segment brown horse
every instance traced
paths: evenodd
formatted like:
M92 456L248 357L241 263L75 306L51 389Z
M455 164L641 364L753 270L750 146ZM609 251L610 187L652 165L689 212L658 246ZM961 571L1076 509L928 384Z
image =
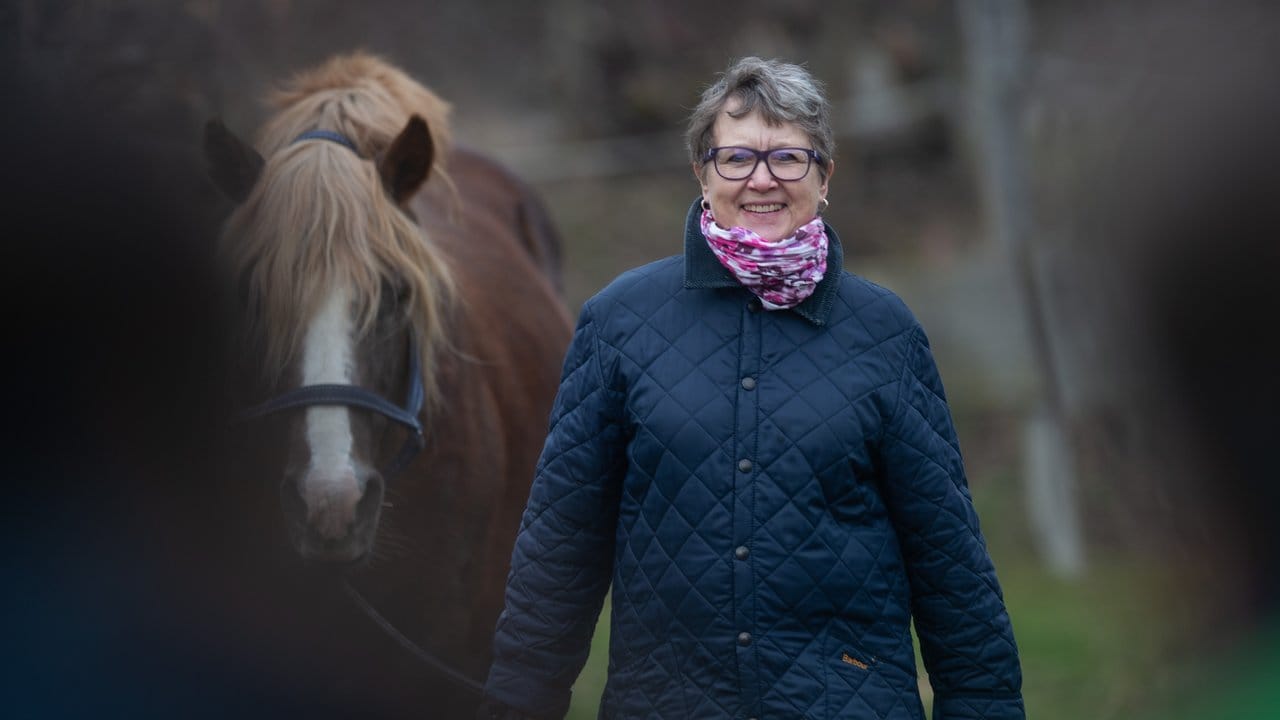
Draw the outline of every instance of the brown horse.
M501 604L510 551L545 430L571 323L558 297L558 239L543 207L527 187L490 160L450 145L446 102L377 57L358 54L338 57L296 78L275 97L276 110L251 149L215 122L206 129L206 154L214 182L238 204L223 233L223 254L238 289L253 396L285 400L259 407L254 426L277 436L279 491L291 545L308 564L338 569L399 630L462 674L481 681L488 664L492 632ZM334 655L333 683L378 697L368 716L467 717L478 699L387 640L367 617L332 609L332 599L291 600L302 617L319 605L312 628L291 617L302 630L324 636L307 647ZM421 452L413 453L417 424L425 439Z

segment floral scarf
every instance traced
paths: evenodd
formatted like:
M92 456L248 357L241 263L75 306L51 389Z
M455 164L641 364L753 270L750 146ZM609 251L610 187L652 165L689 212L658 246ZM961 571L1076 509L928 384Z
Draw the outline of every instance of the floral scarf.
M766 309L775 310L795 307L808 298L825 275L828 250L828 240L821 217L816 217L798 228L792 236L773 242L763 240L758 234L741 227L725 229L716 224L709 211L703 210L700 227L712 251L723 266L733 274L737 280L759 298Z

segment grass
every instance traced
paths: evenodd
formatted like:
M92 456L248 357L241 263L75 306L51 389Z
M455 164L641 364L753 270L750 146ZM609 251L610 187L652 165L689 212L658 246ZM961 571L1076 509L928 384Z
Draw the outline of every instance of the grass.
M1162 572L1130 562L1098 559L1085 578L1075 582L1055 578L1036 566L1013 567L1002 576L1006 599L1020 648L1024 678L1024 696L1029 716L1046 720L1087 717L1096 720L1136 717L1144 706L1165 688L1171 675L1164 652L1163 621L1161 613Z
M589 658L582 672L574 685L571 705L565 720L592 720L596 718L599 701L606 681L611 603L607 597L594 634Z

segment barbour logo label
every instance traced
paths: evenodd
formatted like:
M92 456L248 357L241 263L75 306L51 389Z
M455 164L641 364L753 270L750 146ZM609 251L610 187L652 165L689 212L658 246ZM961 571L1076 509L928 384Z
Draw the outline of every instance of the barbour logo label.
M853 657L847 653L842 653L841 660L845 663L852 665L863 670L867 670L869 665Z

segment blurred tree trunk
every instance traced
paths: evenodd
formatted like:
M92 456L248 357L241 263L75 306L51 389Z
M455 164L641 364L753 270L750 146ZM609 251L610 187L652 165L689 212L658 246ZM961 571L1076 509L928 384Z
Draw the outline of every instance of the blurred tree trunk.
M1037 406L1025 424L1024 463L1030 525L1050 570L1060 575L1071 576L1084 571L1085 553L1080 523L1072 447L1068 440L1066 412L1031 243L1034 227L1022 120L1028 55L1028 9L1024 0L964 0L958 5L968 74L969 120L989 228L1007 254L1024 303L1033 354L1041 380Z

